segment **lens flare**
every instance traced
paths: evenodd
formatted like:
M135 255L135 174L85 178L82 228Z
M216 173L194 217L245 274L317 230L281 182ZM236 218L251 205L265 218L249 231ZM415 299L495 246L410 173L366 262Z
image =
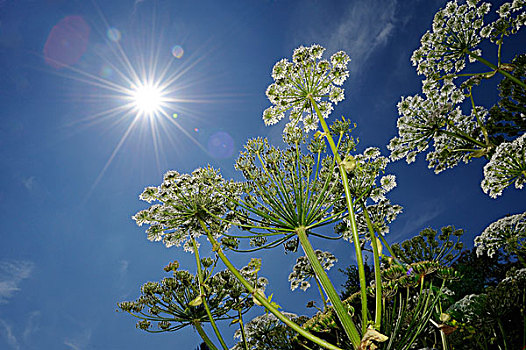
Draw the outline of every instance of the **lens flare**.
M210 155L217 159L223 159L228 158L233 155L234 145L234 141L232 137L227 132L223 131L218 131L211 135L208 141L208 150Z
M180 59L184 54L184 49L179 45L175 45L172 49L172 55L177 58Z
M73 65L78 62L85 52L88 45L91 28L81 16L68 16L56 24L52 29L48 37L44 46L43 53L45 61L48 65L56 69L61 69Z
M107 36L110 41L114 42L118 42L121 38L121 32L116 28L115 28L112 27L107 30Z

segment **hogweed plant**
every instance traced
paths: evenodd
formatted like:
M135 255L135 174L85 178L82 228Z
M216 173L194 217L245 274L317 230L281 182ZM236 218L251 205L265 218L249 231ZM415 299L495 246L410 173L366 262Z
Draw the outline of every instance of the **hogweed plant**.
M243 181L224 180L219 171L208 166L187 174L168 171L161 185L146 188L139 198L153 205L132 217L138 225L148 224L148 240L161 241L168 247L181 247L195 256L195 275L171 265L173 276L158 283L145 283L138 301L119 303L119 308L139 318L138 328L153 331L152 322L157 322L158 331L173 331L192 325L211 349L219 349L204 331L203 324L210 324L223 350L228 348L216 321L229 320L238 327L234 349L408 349L414 347L432 319L440 320L448 281L459 277L450 266L462 248L459 238L463 231L448 227L439 232L429 229L407 242L390 246L385 237L402 207L392 203L386 196L396 185L396 177L385 172L390 159L382 155L379 148L370 147L359 153L355 150L358 142L352 135L355 125L343 117L328 124L327 120L334 106L344 99L343 85L348 76L349 56L342 50L325 59L323 46L314 45L295 49L291 61L282 58L272 69L273 82L265 92L271 104L263 113L264 124L271 126L287 118L283 133L284 147L280 148L259 137L248 141L234 164L244 177ZM484 169L483 190L495 198L510 184L522 189L526 176L523 113L526 109L520 101L525 90L526 59L521 55L509 63L501 62L503 42L524 26L526 1L518 0L500 6L495 21L486 23L490 5L474 0L464 3L450 2L435 15L432 31L426 32L412 58L419 74L423 74L422 95L406 97L399 103L399 136L390 141L391 160L405 158L410 163L432 143L434 148L427 156L430 165L437 173L473 158L484 157L490 160ZM254 257L246 267L237 269L226 254L252 253L281 246L288 253L303 252L289 276L292 289L307 289L314 279L325 307L309 320L281 310L273 295L265 296L266 279L259 276L262 262ZM314 238L341 241L353 245L359 291L342 301L326 272L338 259L331 253L315 249L310 241ZM480 248L523 250L522 217L497 233L490 226L476 241ZM475 103L477 84L501 74L504 103L489 111ZM492 64L480 51L484 40L497 45L497 56ZM242 319L248 310L260 306L265 307L265 314L246 322ZM373 256L374 278L366 280L364 254ZM464 72L467 61L488 67L483 73ZM200 258L200 245L206 242L212 247L211 257ZM219 260L228 269L214 273ZM443 349L448 348L442 332ZM335 233L326 233L333 226Z
M149 331L151 321L158 321L162 331L176 330L185 325L193 325L210 348L217 349L201 327L202 322L210 323L223 349L228 348L215 321L231 319L240 326L239 333L244 349L250 348L254 337L246 335L242 314L254 304L264 306L271 315L265 317L282 322L308 342L327 349L354 348L370 348L390 337L381 333L383 311L387 290L383 290L381 258L383 245L394 255L383 236L402 207L391 204L384 195L397 185L394 175L384 175L388 159L382 156L378 148L369 148L359 155L355 150L357 141L350 135L354 127L345 117L328 126L325 120L333 104L343 100L343 90L339 87L347 77L348 56L342 52L335 53L329 61L321 59L324 49L317 45L295 49L292 62L283 59L275 65L272 75L275 81L266 92L273 106L263 114L266 124L274 124L288 112L291 120L284 129L283 138L287 146L284 150L270 145L265 138L250 139L234 165L245 177L244 182L225 181L217 170L210 167L197 169L192 174L166 173L160 186L146 188L139 198L154 205L133 216L138 225L148 224L147 239L163 242L167 247L178 246L195 255L197 274L191 277L194 282L184 294L185 299L177 301L179 310L171 306L169 298L175 294L162 288L167 283L153 284L138 301L121 303L120 308L140 318L140 327ZM309 278L314 278L327 312L332 313L343 334L336 346L313 334L293 321L298 319L280 311L280 306L264 295L266 280L254 279L260 265L253 259L249 272L236 269L224 252L250 252L282 246L288 252L296 252L300 246L304 253L290 277L292 290L297 284L306 290ZM341 300L325 271L337 260L331 253L314 250L309 237L337 240L344 237L354 245L360 278L360 316L354 315L354 308ZM368 309L368 300L371 290L365 278L362 253L365 241L370 242L374 259L375 281L374 285L375 303L373 312ZM228 270L215 275L208 271L210 261L199 257L201 236L207 237L216 260L220 259ZM329 235L320 230L323 226L339 224L336 235ZM238 291L235 296L222 292L220 288L231 288ZM319 124L322 128L309 138L306 132L318 129ZM238 284L224 284L234 276ZM244 294L239 292L240 284L245 288ZM178 310L177 317L168 316ZM247 239L250 246L241 245ZM360 321L358 327L352 317ZM179 270L174 276L183 275Z

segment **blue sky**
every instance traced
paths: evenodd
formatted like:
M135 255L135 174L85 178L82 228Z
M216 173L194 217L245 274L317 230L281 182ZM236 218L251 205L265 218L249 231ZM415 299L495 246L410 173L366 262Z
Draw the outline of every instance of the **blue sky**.
M132 0L99 1L33 0L0 0L0 266L0 349L194 349L199 342L198 334L189 328L174 334L149 334L135 329L133 317L116 312L116 302L135 299L143 282L163 278L162 267L176 258L193 271L192 255L147 241L143 228L136 227L130 216L147 206L137 198L145 186L159 184L163 173L172 168L184 173L208 164L221 169L224 177L240 179L232 164L248 138L262 135L278 143L283 125L266 128L260 116L269 103L264 93L271 80L270 73L275 61L290 56L295 47L317 43L327 48L329 54L341 49L351 54L351 76L345 84L346 100L339 104L331 116L344 115L358 124L359 149L377 145L387 155L386 143L396 134L397 104L401 97L418 93L421 79L408 61L422 34L429 29L434 13L446 2L385 0L357 1L176 1ZM404 212L391 227L390 242L404 239L429 226L436 228L450 224L466 230L466 246L490 223L509 213L525 211L524 193L509 188L498 200L491 199L480 190L483 161L477 160L435 176L421 157L410 167L403 160L389 165L388 171L397 175L398 186L390 195L391 201L404 206ZM176 101L165 109L171 118L153 121L121 108L128 102L121 90L129 87L130 66L136 72L166 69ZM301 313L308 298L316 298L315 290L289 292L287 277L297 256L285 255L280 249L256 255L263 258L263 274L271 278L269 290L287 311ZM340 269L352 262L351 246L314 241L315 247L333 251L339 260ZM503 49L508 60L524 43L524 32ZM84 35L72 37L59 30L66 22ZM496 91L481 91L490 107L495 102ZM250 254L233 258L239 266L247 264ZM185 52L175 57L171 50L178 44ZM231 346L233 329L226 327L225 335ZM339 284L342 277L334 268L330 273Z

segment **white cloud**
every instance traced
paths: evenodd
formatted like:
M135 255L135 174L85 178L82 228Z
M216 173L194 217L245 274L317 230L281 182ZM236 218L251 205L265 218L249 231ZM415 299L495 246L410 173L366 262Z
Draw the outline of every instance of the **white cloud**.
M11 325L9 324L5 321L1 319L0 320L0 335L2 335L11 349L19 350L20 349L20 345L16 337L13 332Z
M127 273L130 262L127 260L120 260L119 264L119 273L121 277L124 277L126 274Z
M308 6L304 9L297 9L297 18L317 17L311 21L319 21L311 26L300 25L296 26L301 29L295 33L296 37L295 42L300 41L307 45L317 43L327 48L328 55L340 50L346 51L351 57L350 69L353 76L360 74L360 70L375 51L387 44L393 35L396 27L403 19L397 18L398 5L397 0L370 0L368 1L349 1L347 6L338 12L342 14L335 19L334 12L327 12L323 9L328 5L323 2ZM309 27L317 29L309 31ZM318 28L324 28L321 32Z
M437 203L429 203L424 205L424 208L417 213L419 214L413 214L412 216L406 217L406 221L402 229L399 230L399 234L392 235L392 241L397 241L400 239L406 239L417 235L420 231L429 226L428 223L432 220L437 217L443 212L443 208Z
M25 343L29 343L32 335L39 330L39 320L41 313L40 311L33 311L29 316L26 322L26 326L22 335L22 339L23 339Z
M368 1L352 1L342 17L342 19L334 28L328 39L328 44L330 51L343 50L349 53L352 59L351 64L351 71L354 74L359 73L359 70L375 50L385 45L391 36L395 27L397 3L396 0L372 0Z
M12 297L14 293L20 290L19 284L25 279L30 276L34 268L34 264L29 261L2 261L0 264L0 303L6 303L8 299Z
M69 346L71 350L81 350L85 348L86 348L90 341L92 333L90 329L86 329L81 332L75 335L76 336L69 337L64 340L64 345Z
M33 334L39 330L39 324L38 319L41 315L40 311L34 311L29 314L22 336L17 338L17 336L10 323L4 319L0 319L0 339L4 338L10 349L18 350L22 348L26 348L26 345L32 343L32 339Z
M36 184L36 178L35 176L31 176L28 178L26 178L22 180L24 186L27 190L31 191L34 187Z

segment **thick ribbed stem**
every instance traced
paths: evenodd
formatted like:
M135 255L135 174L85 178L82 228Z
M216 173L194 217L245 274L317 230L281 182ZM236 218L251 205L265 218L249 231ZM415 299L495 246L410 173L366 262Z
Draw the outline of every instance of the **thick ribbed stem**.
M371 240L371 244L373 249L374 261L375 283L375 328L379 331L381 327L382 311L382 287L381 274L380 261L377 238L376 237L373 226L371 222L370 217L365 205L362 202L362 207L363 211L367 224Z
M345 332L353 344L357 348L360 344L361 338L359 333L346 308L342 302L319 261L313 248L308 240L306 231L304 227L296 228L296 232L302 247L312 267L331 303L343 327Z
M211 350L218 350L216 346L212 343L210 339L206 334L200 323L196 321L196 322L193 323L194 328L195 328L203 340Z

